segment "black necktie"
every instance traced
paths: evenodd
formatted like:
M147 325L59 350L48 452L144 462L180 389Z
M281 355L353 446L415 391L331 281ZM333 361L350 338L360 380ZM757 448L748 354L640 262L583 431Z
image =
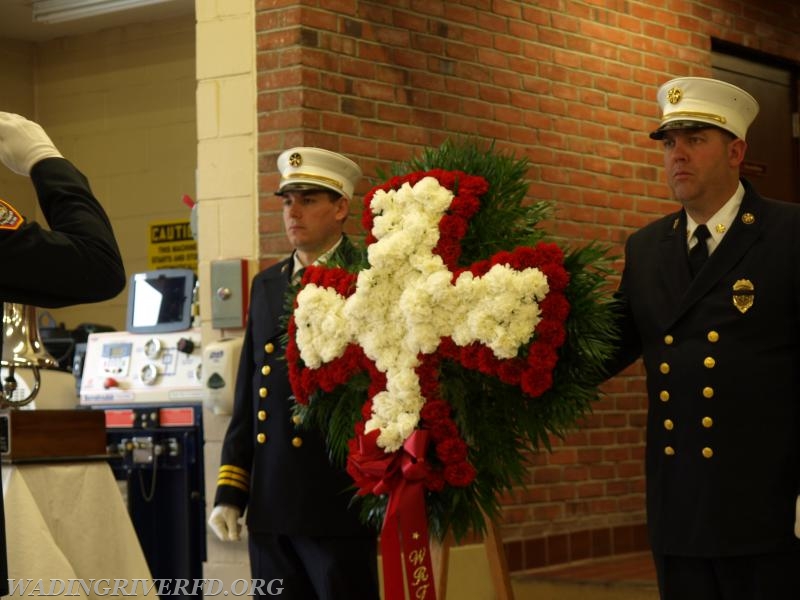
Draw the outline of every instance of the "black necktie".
M706 240L710 237L710 233L706 225L698 225L693 234L697 242L690 250L688 255L691 273L693 277L697 274L708 257L708 248Z

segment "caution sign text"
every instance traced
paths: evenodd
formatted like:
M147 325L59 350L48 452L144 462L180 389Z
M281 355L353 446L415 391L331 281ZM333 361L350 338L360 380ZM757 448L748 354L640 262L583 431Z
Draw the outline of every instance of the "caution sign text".
M198 253L197 248L197 242L193 239L189 221L184 220L153 223L149 225L149 233L148 256L149 269L182 268L197 270Z

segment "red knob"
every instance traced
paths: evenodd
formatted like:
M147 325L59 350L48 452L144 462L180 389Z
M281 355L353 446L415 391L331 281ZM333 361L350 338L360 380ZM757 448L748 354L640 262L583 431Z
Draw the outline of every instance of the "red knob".
M104 389L107 389L119 387L119 382L115 379L111 377L107 377L104 381L103 385Z
M180 338L176 345L178 351L187 354L192 354L195 346L193 340L186 338Z

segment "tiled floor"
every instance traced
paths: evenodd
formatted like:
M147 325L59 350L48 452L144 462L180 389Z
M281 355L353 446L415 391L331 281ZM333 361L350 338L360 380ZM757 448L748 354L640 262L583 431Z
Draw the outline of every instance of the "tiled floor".
M658 600L655 571L650 553L638 553L627 555L593 560L519 573L512 576L512 584L515 600Z

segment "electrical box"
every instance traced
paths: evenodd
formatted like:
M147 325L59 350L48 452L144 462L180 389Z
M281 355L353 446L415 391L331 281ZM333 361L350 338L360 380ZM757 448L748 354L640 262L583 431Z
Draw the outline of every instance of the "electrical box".
M219 329L230 328L244 328L247 314L249 282L247 262L244 258L212 261L210 267L211 306L212 326Z

